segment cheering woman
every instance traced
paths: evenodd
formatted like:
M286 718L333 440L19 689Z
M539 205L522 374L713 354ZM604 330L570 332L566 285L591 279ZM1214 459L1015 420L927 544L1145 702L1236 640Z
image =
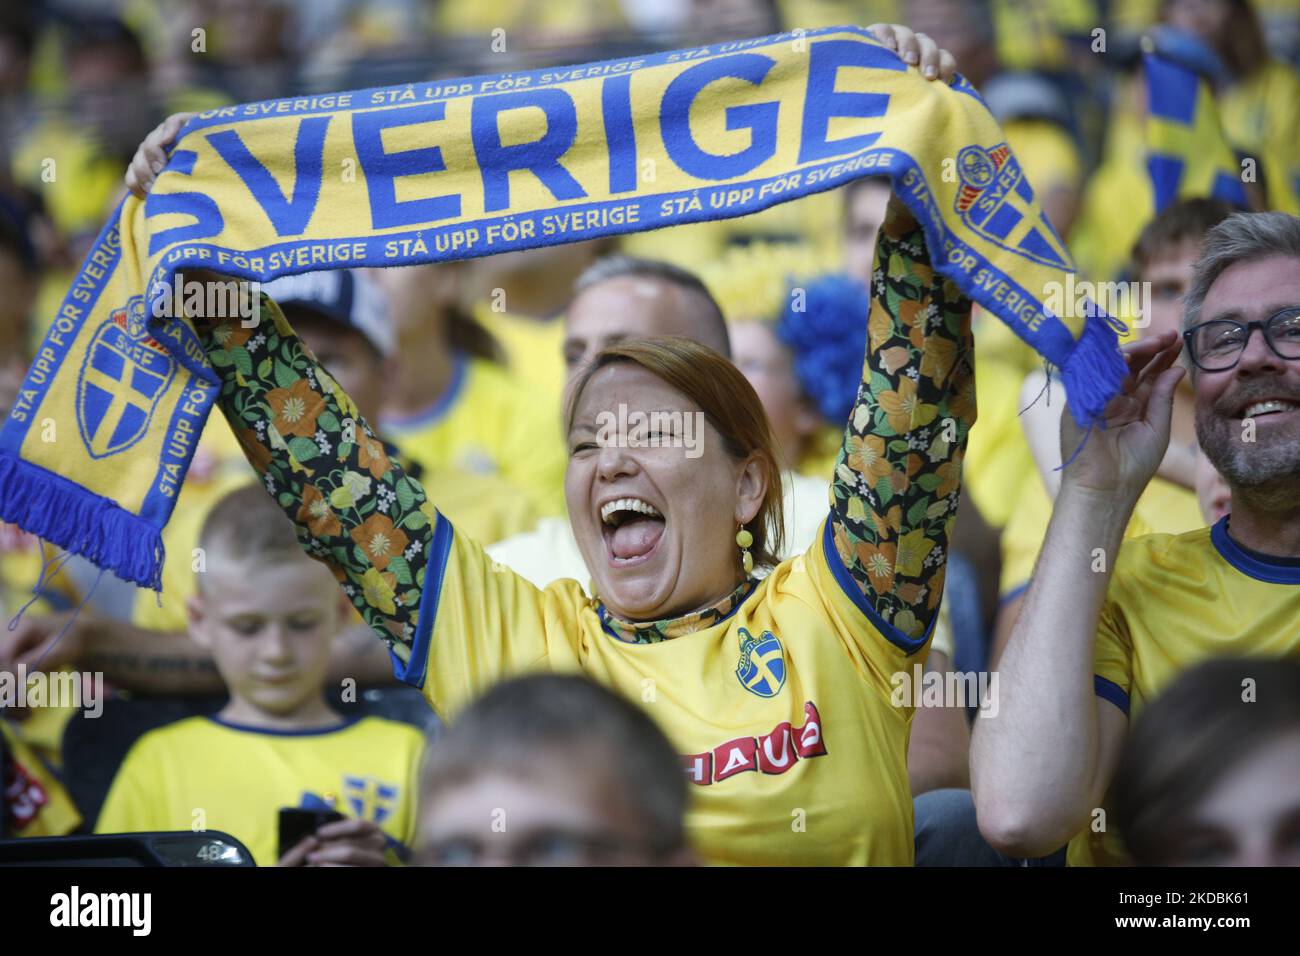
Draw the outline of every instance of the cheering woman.
M677 745L695 797L687 828L704 860L745 864L910 864L913 859L912 809L906 759L912 701L895 699L893 676L923 661L940 599L965 443L975 412L968 301L933 271L921 228L895 199L879 238L862 383L846 426L822 534L806 552L776 564L781 521L780 462L759 400L740 372L719 354L682 339L633 340L603 350L577 378L567 401L566 507L598 597L590 599L572 579L539 589L495 562L440 514L421 486L389 458L355 408L266 297L255 329L233 320L203 329L207 353L223 379L219 404L269 491L296 524L304 550L330 566L348 597L392 651L400 678L418 687L444 718L503 676L531 669L581 672L639 702ZM877 26L872 32L930 78L952 80L956 65L932 41L903 27ZM176 128L164 123L137 152L127 183L140 194L150 186Z

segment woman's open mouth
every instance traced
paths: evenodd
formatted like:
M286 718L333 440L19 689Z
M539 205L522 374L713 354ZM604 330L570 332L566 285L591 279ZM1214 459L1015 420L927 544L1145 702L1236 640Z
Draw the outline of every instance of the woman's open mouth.
M615 567L626 567L646 561L656 550L663 537L666 521L658 508L641 498L625 497L607 501L599 509L600 524L610 562Z

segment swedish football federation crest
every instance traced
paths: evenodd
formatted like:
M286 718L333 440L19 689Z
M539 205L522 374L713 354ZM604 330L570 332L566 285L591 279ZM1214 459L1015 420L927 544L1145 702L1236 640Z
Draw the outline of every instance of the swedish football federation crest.
M343 794L354 814L359 819L368 820L381 825L396 810L399 788L395 785L385 783L369 776L361 777L344 775Z
M145 435L159 399L165 394L175 372L176 363L167 350L148 333L142 296L132 296L124 307L113 312L94 334L79 373L76 394L76 412L81 437L91 457L100 460L128 449Z
M741 645L741 655L736 671L737 678L745 689L758 696L765 698L775 697L784 686L787 671L783 648L778 638L770 631L763 631L761 637L756 639L744 628L738 628Z
M1073 269L1071 257L1042 212L1035 214L1032 207L1033 193L1020 165L1005 142L989 150L975 144L963 148L956 157L957 174L961 184L954 208L967 225L984 238L1009 251L1043 265L1067 269Z

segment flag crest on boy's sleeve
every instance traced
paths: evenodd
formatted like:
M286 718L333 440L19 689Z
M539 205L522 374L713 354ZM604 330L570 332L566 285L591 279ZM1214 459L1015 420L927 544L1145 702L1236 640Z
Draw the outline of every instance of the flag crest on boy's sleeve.
M1076 418L1095 420L1126 374L1112 321L1093 309L1050 311L1074 267L995 122L969 83L930 82L860 28L845 27L751 39L581 66L270 101L208 111L187 123L146 201L128 196L101 233L39 349L0 438L0 516L132 581L157 588L162 560L161 536L215 395L218 377L186 315L196 315L182 274L196 268L252 282L327 268L404 265L466 258L745 214L871 175L886 175L924 228L935 267L1059 368ZM235 349L226 374L247 374Z
M1146 126L1147 163L1155 194L1155 209L1159 211L1181 198L1214 198L1226 201L1240 208L1247 207L1241 167L1223 132L1215 99L1208 83L1192 70L1152 52L1142 56L1148 106Z

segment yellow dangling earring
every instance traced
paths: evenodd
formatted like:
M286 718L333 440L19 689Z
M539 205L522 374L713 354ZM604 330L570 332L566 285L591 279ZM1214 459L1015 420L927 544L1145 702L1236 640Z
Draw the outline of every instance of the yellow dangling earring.
M751 533L742 526L735 536L736 543L741 550L742 566L747 576L753 572L753 557L749 550L753 543L753 537Z

